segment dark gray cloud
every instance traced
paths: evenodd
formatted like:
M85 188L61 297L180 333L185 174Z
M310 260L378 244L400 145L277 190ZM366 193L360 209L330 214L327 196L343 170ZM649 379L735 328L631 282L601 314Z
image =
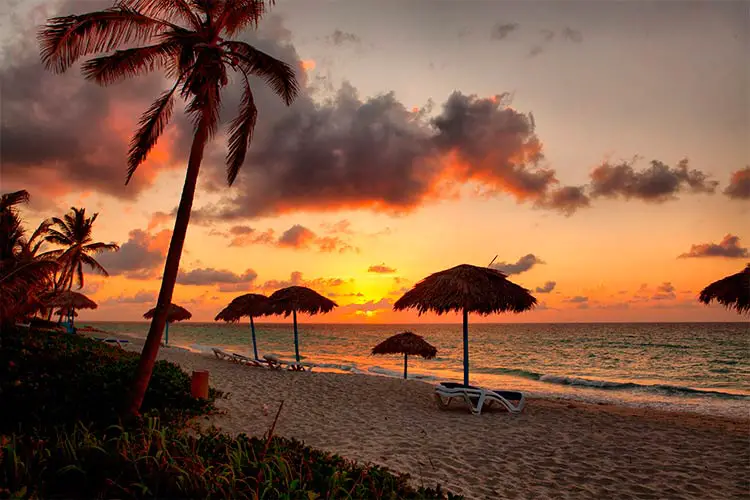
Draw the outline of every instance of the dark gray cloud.
M498 23L494 25L491 29L490 34L490 39L495 40L505 40L508 36L519 28L519 24L514 22L511 23Z
M651 161L649 167L639 171L633 168L634 161L626 161L613 165L607 162L595 168L591 174L591 197L606 197L613 198L622 197L626 199L638 199L649 202L659 203L676 198L677 194L682 191L687 191L693 193L714 193L718 185L718 181L710 180L708 175L697 169L689 169L688 160L684 159L673 168L658 160Z
M307 248L315 239L315 233L306 227L297 224L285 231L279 238L278 245L282 247Z
M730 182L723 192L731 199L740 200L750 200L750 166L746 166L745 168L735 171L730 178Z
M563 40L570 41L576 43L581 43L583 40L583 36L581 32L577 30L573 29L569 27L564 27L561 32L561 37Z
M541 287L536 287L535 292L538 293L549 293L553 291L556 285L556 281L548 281Z
M258 244L275 246L283 248L304 249L316 248L319 252L333 252L337 251L341 253L348 251L360 252L358 249L340 237L333 235L337 232L345 233L336 228L326 236L321 236L304 226L297 224L284 231L278 238L273 228L261 232L247 225L236 225L225 231L210 229L209 236L220 236L231 240L229 246L243 247ZM342 228L339 223L333 227Z
M248 269L240 275L229 270L210 268L198 268L186 272L182 271L178 274L177 281L178 284L199 286L218 285L232 285L243 284L247 286L257 278L257 274L253 269Z
M0 68L0 84L2 88L2 120L0 124L0 159L4 184L29 188L36 193L55 196L71 190L95 189L117 197L132 199L152 183L157 168L168 166L156 155L140 169L129 186L125 186L127 147L138 118L166 87L160 76L153 75L122 83L110 88L103 88L82 79L75 67L63 75L56 75L45 70L40 61L36 37L36 27L30 18L21 20L18 37L32 42L9 46ZM110 6L112 1L67 1L54 11L48 6L43 7L49 14L78 12ZM166 140L159 146L168 158L186 156L170 147L181 131L175 128L172 132L173 141Z
M675 287L669 282L665 282L658 286L655 294L651 298L651 300L672 300L676 298Z
M578 209L590 207L591 201L586 192L585 186L565 186L558 189L553 189L548 192L536 202L536 206L543 208L554 209L567 216L573 215Z
M705 257L742 258L747 258L750 254L747 248L740 246L740 239L737 235L727 234L719 244L712 243L692 244L689 252L679 255L678 258L700 258Z
M352 280L348 281L338 278L317 278L310 280L304 279L302 271L295 271L290 274L289 280L268 280L261 284L254 285L254 289L265 293L271 293L274 291L291 286L305 286L318 291L322 289L336 287L352 282Z
M120 245L120 251L102 254L97 259L110 275L122 275L130 279L148 279L157 278L161 273L171 236L171 230L164 230L156 234L152 234L147 231L136 229L129 232L128 240Z
M101 302L101 305L135 304L155 304L157 300L157 294L153 291L146 291L142 290L130 296L121 295L117 297L111 297Z
M442 112L429 121L423 114L410 111L390 93L360 100L351 84L344 84L329 101L317 105L303 95L291 108L278 112L278 121L259 138L250 154L249 163L265 168L248 169L241 176L239 194L197 211L200 218L241 219L301 210L329 211L364 208L393 213L405 213L430 200L453 194L457 185L470 180L482 185L490 195L510 194L521 201L541 200L559 184L554 170L538 166L543 159L541 141L535 136L532 118L509 107L506 95L486 98L455 93L443 104ZM539 206L571 213L574 205L549 202Z
M529 270L537 264L544 264L544 262L533 254L527 254L514 263L502 262L493 264L491 268L495 269L509 276L522 273Z
M387 266L383 262L383 264L369 266L368 272L372 273L383 274L392 274L396 272L396 269L391 267Z
M347 44L360 44L362 40L359 36L353 33L345 32L337 28L333 33L325 38L331 43L337 46L341 46Z
M574 297L570 297L563 300L564 302L581 304L589 302L589 298L585 296L572 296Z

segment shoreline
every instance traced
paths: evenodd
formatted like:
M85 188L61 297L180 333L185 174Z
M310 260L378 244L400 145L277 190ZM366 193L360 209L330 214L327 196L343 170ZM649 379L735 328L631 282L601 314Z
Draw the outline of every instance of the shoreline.
M582 376L573 376L526 372L538 377L513 374L524 370L514 370L491 372L479 370L471 373L474 385L522 391L531 398L592 405L623 407L636 411L640 409L659 412L725 417L736 420L750 419L750 394L732 389L684 386L669 382L631 380L586 378ZM311 360L303 355L303 360L317 364L316 372L334 373L351 375L361 374L373 377L401 379L402 368L400 360L395 368L389 359L378 359L373 365L366 358L352 359L338 356L332 357L330 353L313 356ZM409 379L422 381L433 386L443 381L460 382L461 374L449 373L439 368L431 368L427 371L418 367L410 367ZM183 345L170 343L170 348L182 349L199 355L208 354L213 357L210 348L215 347L249 356L246 346L214 344L187 343ZM99 329L99 333L126 338L136 344L144 342L144 336L129 332L106 332ZM280 358L289 361L293 359L286 351L269 351Z
M461 405L443 412L434 403L432 385L419 381L364 375L323 372L302 373L246 367L180 348L160 348L159 358L178 363L185 371L209 370L209 384L229 394L216 404L223 413L198 420L203 425L212 424L231 434L262 435L269 428L282 399L284 404L275 433L354 460L380 465L398 472L409 473L415 485L434 486L437 482L449 490L473 498L723 498L748 496L750 487L745 474L750 470L750 420L552 399L530 398L522 415L512 415L496 410L473 416ZM128 350L139 351L142 343L129 338Z

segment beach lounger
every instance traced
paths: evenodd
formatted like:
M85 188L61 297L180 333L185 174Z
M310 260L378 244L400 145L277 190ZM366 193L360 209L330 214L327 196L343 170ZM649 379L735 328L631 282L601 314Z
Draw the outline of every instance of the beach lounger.
M234 362L236 362L236 361L232 354L226 352L220 349L216 348L212 348L212 350L215 355L217 359Z
M311 372L315 365L311 363L304 362L297 363L293 362L287 364L287 369L291 371L306 371Z
M262 362L265 362L267 367L271 369L277 370L281 370L283 367L281 360L275 356L271 355L264 355Z
M468 405L472 414L479 415L484 406L489 407L495 404L502 406L508 411L512 413L520 413L523 409L525 405L525 397L522 392L514 391L491 390L457 383L444 382L435 387L435 396L439 406L446 409L454 398L462 398Z
M233 353L234 360L238 363L246 366L257 367L264 367L264 364L258 360L253 359L237 353Z

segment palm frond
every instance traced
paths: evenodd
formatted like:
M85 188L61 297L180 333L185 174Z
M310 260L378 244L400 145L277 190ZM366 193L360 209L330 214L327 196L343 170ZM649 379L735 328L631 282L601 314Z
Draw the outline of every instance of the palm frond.
M80 260L77 265L77 271L78 285L78 289L82 289L84 285L84 275L83 270L82 263Z
M84 254L81 257L81 263L88 266L94 271L106 277L110 276L109 275L105 268L100 264L92 257L88 255Z
M193 10L187 0L122 0L121 4L129 7L136 11L151 17L174 20L181 20L187 22L193 29L198 30L202 27L200 18Z
M245 75L244 84L244 88L238 116L234 119L230 125L230 137L228 142L227 167L227 180L229 185L232 185L236 178L240 169L243 165L247 150L251 141L257 118L257 108L255 104L253 95L247 78Z
M19 191L7 193L3 194L0 200L0 211L4 211L11 207L22 203L26 203L29 201L30 197L29 193L25 190L19 190Z
M200 93L194 95L185 110L192 118L194 126L197 129L202 122L210 138L214 136L218 127L219 117L220 117L221 97L218 80L213 82L207 82L199 91Z
M126 181L126 186L130 181L132 176L136 170L145 160L148 154L155 145L158 139L171 118L174 102L174 93L177 87L177 83L172 89L162 94L143 115L139 123L139 128L136 132L131 141L130 148L128 155L128 167Z
M291 104L299 93L299 88L294 69L289 65L259 50L244 42L234 41L226 41L221 44L228 50L228 54L237 58L239 66L248 73L262 78L284 101L287 105Z
M171 23L149 17L121 4L102 11L52 18L39 32L37 37L41 47L41 58L46 68L58 73L64 72L80 58L91 53L109 52L122 45L129 43L143 42L169 27Z
M84 247L84 251L90 253L96 254L100 254L106 252L115 251L119 251L119 245L112 243L95 243L89 244Z
M181 47L175 42L164 42L159 44L116 51L112 54L91 59L82 66L82 72L85 78L94 81L100 85L106 86L130 77L134 77L151 72L158 68L175 65L177 56L179 56Z
M49 234L45 238L48 242L60 245L68 245L72 243L73 239L66 235L55 229L49 229Z
M230 36L236 34L246 27L251 25L257 27L259 21L266 12L265 0L234 0L236 1L226 2L222 13L218 22L219 27ZM268 3L272 6L275 2L272 0Z

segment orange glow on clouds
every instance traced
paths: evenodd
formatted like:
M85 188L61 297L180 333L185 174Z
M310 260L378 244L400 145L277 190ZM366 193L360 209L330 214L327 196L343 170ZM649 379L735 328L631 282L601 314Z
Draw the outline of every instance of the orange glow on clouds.
M308 60L302 60L301 62L302 68L306 71L311 71L315 69L316 67L316 63L315 61L311 59L306 59Z

